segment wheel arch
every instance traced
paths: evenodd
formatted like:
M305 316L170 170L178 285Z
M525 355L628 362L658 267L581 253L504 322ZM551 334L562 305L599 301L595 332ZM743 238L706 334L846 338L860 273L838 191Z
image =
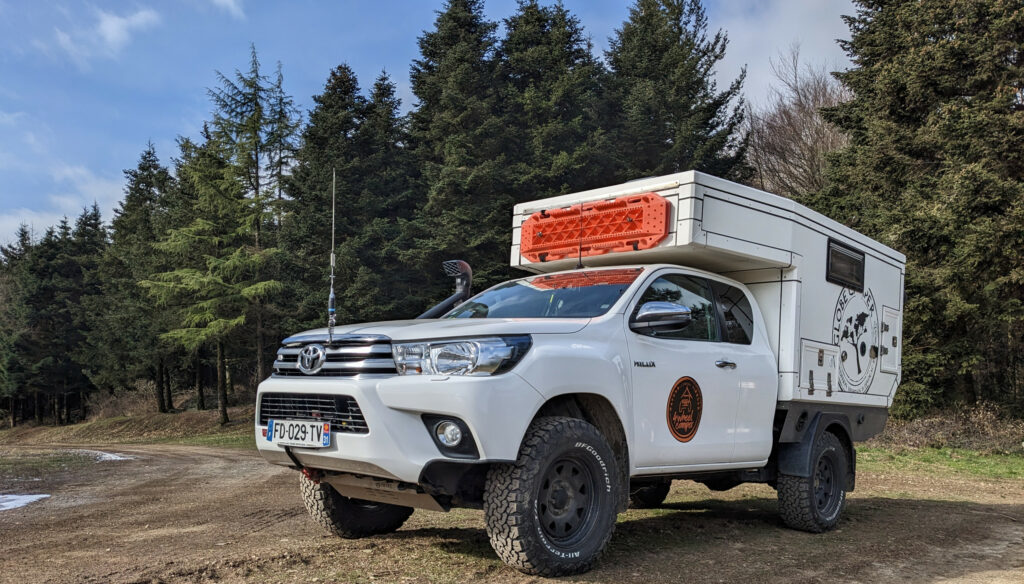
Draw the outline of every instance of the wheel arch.
M628 438L619 412L609 399L601 394L580 392L561 394L550 398L540 406L533 419L552 416L566 416L581 419L595 426L608 442L614 453L619 470L620 482L618 511L626 511L629 503L629 485L630 465Z
M812 461L810 459L814 444L821 435L827 432L836 436L844 447L848 467L846 491L853 491L855 486L856 454L848 419L845 414L836 414L824 412L817 412L800 440L796 442L779 444L778 453L778 473L787 475L803 477L811 476Z

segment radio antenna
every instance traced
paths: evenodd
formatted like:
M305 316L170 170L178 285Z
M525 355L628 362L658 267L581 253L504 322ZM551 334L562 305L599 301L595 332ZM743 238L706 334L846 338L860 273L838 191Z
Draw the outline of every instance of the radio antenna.
M583 268L582 259L583 227L583 213L584 203L580 203L579 220L578 254L578 261L575 269L579 270Z
M333 330L336 323L336 298L334 289L335 271L335 224L336 202L336 169L332 168L332 211L331 234L330 273L330 288L328 304L328 332L329 342L333 344Z

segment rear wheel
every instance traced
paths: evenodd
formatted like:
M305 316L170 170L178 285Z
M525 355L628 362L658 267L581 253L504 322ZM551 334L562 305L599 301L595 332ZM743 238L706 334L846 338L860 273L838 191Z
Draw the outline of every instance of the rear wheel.
M485 490L484 507L488 535L495 551L504 562L525 573L547 576L558 576L581 573L590 569L608 543L615 525L619 475L614 454L601 434L593 425L578 419L562 417L536 419L528 429L516 461L511 464L493 466L488 473Z
M671 481L662 481L664 482L631 484L630 493L630 499L631 507L640 509L653 508L659 507L665 500L670 490L671 485Z
M300 472L300 487L304 504L311 517L328 531L341 537L353 539L378 534L390 533L400 528L412 513L413 508L344 497L326 482L313 481Z
M810 476L804 477L780 474L777 487L780 514L784 522L791 528L816 533L820 533L834 528L838 523L846 501L846 490L848 467L846 451L841 441L833 433L825 432L817 438L811 452Z

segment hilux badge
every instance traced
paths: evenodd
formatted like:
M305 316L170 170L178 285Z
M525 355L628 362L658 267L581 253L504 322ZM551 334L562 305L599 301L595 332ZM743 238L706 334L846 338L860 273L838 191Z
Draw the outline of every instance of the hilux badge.
M298 368L302 373L309 375L313 375L319 372L326 361L326 350L322 345L313 343L305 346L299 353L297 362Z

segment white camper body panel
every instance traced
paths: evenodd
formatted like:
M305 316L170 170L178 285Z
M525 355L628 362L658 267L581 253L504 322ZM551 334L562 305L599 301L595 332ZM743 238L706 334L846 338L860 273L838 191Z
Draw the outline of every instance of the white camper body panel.
M650 263L669 263L709 270L745 284L761 309L771 345L778 362L780 402L795 401L834 403L889 407L900 380L902 339L901 335L905 257L898 252L793 201L698 172L691 171L515 205L511 265L535 273L572 269L578 260L573 257L538 264L520 255L520 226L535 212L654 191L670 202L669 233L656 247L646 250L612 253L582 258L586 266ZM830 251L863 266L862 288L828 280Z

